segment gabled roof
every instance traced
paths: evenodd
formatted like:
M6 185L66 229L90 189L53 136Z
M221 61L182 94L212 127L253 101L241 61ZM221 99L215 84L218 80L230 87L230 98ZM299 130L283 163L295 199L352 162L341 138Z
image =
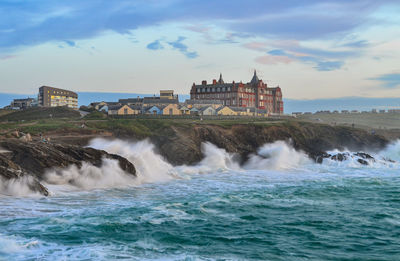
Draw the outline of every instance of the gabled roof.
M99 110L101 110L106 107L108 108L109 106L106 104L101 106L100 105Z
M138 105L130 105L129 107L134 110L141 110L142 108L142 106Z
M232 110L230 107L226 106L222 106L216 109L217 113L218 112L225 108L227 108L231 110Z
M110 110L118 110L122 108L122 107L126 105L112 105L107 108Z
M202 112L208 109L209 108L210 108L215 111L215 109L211 106L207 106L200 108L201 113Z
M145 111L149 111L153 109L154 108L158 109L160 111L161 110L159 106L158 106L152 105L154 106L149 106L145 108Z

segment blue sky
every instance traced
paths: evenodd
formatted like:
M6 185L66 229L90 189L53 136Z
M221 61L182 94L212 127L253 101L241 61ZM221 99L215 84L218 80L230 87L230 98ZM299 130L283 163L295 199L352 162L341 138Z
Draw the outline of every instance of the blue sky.
M160 89L173 89L182 94L189 92L191 84L205 79L210 81L221 73L226 81L250 81L254 68L270 86L280 85L286 98L298 99L331 98L347 96L382 97L400 97L400 4L398 0L334 0L330 1L312 0L217 0L139 0L135 1L119 0L108 1L92 0L81 1L75 0L62 1L42 0L0 0L0 93L35 93L40 85L49 85L84 92L156 93Z

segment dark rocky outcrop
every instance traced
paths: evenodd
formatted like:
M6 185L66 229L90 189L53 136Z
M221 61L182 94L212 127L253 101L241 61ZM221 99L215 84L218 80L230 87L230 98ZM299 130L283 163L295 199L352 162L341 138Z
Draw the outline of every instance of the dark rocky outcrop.
M351 153L349 152L344 152L342 153L338 153L334 155L328 154L324 154L318 157L319 158L315 161L318 163L322 163L324 159L328 159L336 161L344 161L350 158L355 159L360 164L364 165L368 165L371 163L376 162L375 158L369 154L362 152ZM387 159L383 158L382 161L393 163L396 161L389 159Z
M327 157L326 151L337 149L342 150L347 149L352 151L381 150L390 142L383 137L371 134L366 131L344 127L335 127L327 125L300 123L296 123L263 125L251 124L239 124L228 127L204 124L194 125L190 128L178 126L175 126L166 131L169 135L156 135L150 136L151 141L155 144L161 154L170 162L177 165L186 164L194 164L200 161L203 157L201 150L201 142L210 142L221 148L229 152L239 154L242 161L246 161L249 155L256 152L258 148L267 143L271 143L278 140L283 140L291 143L294 148L305 152L313 159L318 162ZM337 160L345 160L345 155L339 155Z
M71 145L51 144L40 142L24 142L13 139L9 139L0 142L0 147L7 151L0 154L0 177L6 180L13 179L17 179L28 176L32 177L31 190L39 192L44 195L48 194L46 188L40 184L44 177L46 170L54 168L65 168L71 165L75 165L81 167L84 161L100 168L104 158L117 160L122 170L132 175L136 175L136 171L134 165L126 159L120 156L108 153L104 151L91 148L87 148Z

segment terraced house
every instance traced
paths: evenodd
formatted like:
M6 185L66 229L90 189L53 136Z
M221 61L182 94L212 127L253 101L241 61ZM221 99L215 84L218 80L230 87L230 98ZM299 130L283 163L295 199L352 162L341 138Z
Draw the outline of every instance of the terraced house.
M190 92L191 100L214 100L219 101L224 105L232 107L243 107L256 108L261 110L265 110L270 114L283 114L283 107L282 92L280 87L269 88L268 85L258 78L256 71L254 71L254 75L250 82L246 83L239 82L225 83L221 73L219 80L213 80L212 84L207 84L207 81L202 81L201 85L193 84Z

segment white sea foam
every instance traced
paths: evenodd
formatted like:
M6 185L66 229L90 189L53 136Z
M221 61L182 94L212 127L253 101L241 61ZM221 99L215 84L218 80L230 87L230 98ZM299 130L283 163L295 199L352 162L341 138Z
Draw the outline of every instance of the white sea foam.
M284 141L277 141L270 144L266 144L261 147L257 152L257 153L250 156L249 160L245 163L244 168L247 169L267 170L270 169L277 170L281 170L297 168L305 164L309 164L311 161L305 153L301 151L297 151L290 145Z
M201 149L204 156L203 160L194 166L181 166L177 167L178 173L191 174L203 174L213 172L217 172L229 170L240 170L240 165L235 159L235 155L227 152L223 149L219 148L213 144L208 142L206 142L201 144Z
M12 196L21 197L31 195L38 195L40 194L36 192L31 189L31 186L34 182L33 177L28 176L24 176L17 179L12 179L6 180L0 177L0 195L7 196Z
M156 153L154 145L147 140L135 142L129 142L116 139L117 140L93 139L89 146L97 149L101 149L113 154L117 154L128 159L128 160L134 164L137 172L137 182L139 183L158 182L167 181L173 178L177 174L173 166L166 161L163 157Z
M46 183L54 185L69 185L86 190L106 188L124 187L138 184L135 177L124 172L119 166L118 161L109 159L103 159L102 166L98 167L92 165L84 162L80 168L74 165L72 165L65 169L54 169L47 172L45 176Z
M126 158L135 165L137 177L126 173L119 167L118 160L104 159L101 167L97 167L85 162L80 169L74 165L64 169L57 169L49 170L46 174L46 186L51 187L50 192L61 186L60 190L86 190L110 188L120 188L130 186L136 186L144 183L163 182L177 178L189 178L194 174L202 174L231 171L264 170L273 170L282 171L312 168L316 168L315 164L310 160L304 152L297 151L288 143L284 141L277 141L273 143L264 145L254 154L250 155L248 161L241 166L236 159L236 155L228 152L208 142L202 144L203 160L194 166L173 166L157 153L154 145L147 140L132 142L117 140L95 139L90 143L90 147L104 150L110 153L117 154ZM373 154L374 159L364 159L369 163L367 167L357 161L362 157L348 157L345 161L341 162L330 159L324 159L323 164L318 167L321 171L327 171L334 168L399 168L397 161L400 160L400 141L396 141L379 153ZM0 193L4 195L23 196L35 194L28 185L32 182L32 177L25 177L17 180L0 180ZM330 151L329 154L346 153L354 156L353 152Z
M380 154L383 157L387 159L390 159L395 161L400 162L400 140L396 140L398 141L393 142L386 147Z
M333 160L329 158L325 158L322 164L330 167L351 168L372 168L376 169L399 168L400 166L399 164L400 160L400 139L388 145L383 151L377 152L369 152L368 154L374 158L366 158L356 154L357 152L346 150L338 150L328 151L327 153L331 155L337 155L340 153L346 156L343 161ZM366 161L367 165L362 164L358 161L361 160Z

